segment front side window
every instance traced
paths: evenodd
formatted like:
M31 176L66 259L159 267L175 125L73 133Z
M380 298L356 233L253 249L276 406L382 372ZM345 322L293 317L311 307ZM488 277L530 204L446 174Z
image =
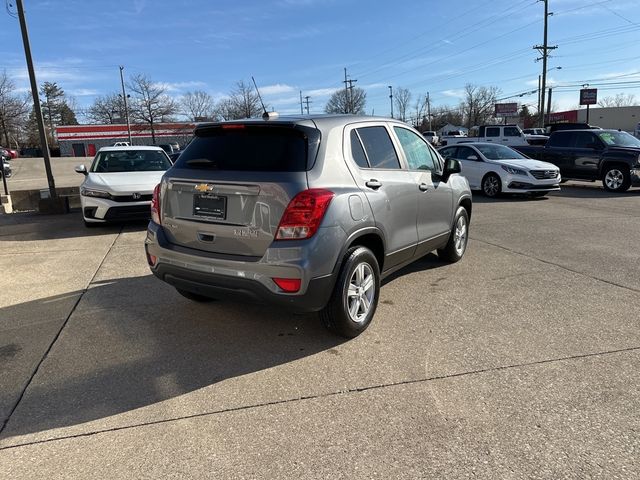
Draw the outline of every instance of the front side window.
M121 150L117 151L107 151L99 152L94 160L90 172L103 173L134 172L139 171L165 171L171 167L171 163L164 151L156 150Z
M519 137L521 136L521 132L519 128L517 127L504 127L504 135L508 137Z
M487 128L486 131L486 136L489 137L499 137L500 135L500 128L493 127L491 128Z
M388 133L385 127L381 126L373 126L371 127L362 127L357 129L358 134L362 142L367 157L372 168L385 169L401 169L398 157Z
M400 127L393 127L397 135L408 162L409 169L414 170L429 170L433 171L435 167L434 159L426 143L417 135L411 131Z
M573 137L573 146L576 148L593 148L594 144L597 144L597 139L592 133L588 132L584 132L578 131L579 132L574 132Z

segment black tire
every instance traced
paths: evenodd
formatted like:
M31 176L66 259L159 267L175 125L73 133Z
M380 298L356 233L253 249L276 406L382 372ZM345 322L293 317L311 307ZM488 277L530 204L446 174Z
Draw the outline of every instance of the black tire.
M541 198L546 196L548 192L530 192L530 196L533 198Z
M444 248L437 250L438 256L441 260L453 263L457 262L462 259L467 247L469 232L469 220L468 213L464 207L459 207L456 213L448 242Z
M349 249L344 256L339 275L329 302L324 309L320 311L320 318L328 329L343 337L354 338L363 332L369 325L375 313L380 294L380 274L378 262L374 254L367 247L356 246ZM360 285L354 290L358 277L361 277ZM374 283L365 289L370 279ZM348 295L351 285L352 295ZM349 311L350 305L355 313ZM360 268L360 273L356 272Z
M196 302L205 303L215 301L216 299L202 295L198 294L185 290L176 287L176 290L179 294L188 299Z
M488 173L482 180L481 188L484 195L490 198L494 198L498 196L501 192L501 179L497 174L493 173Z
M630 170L627 165L612 164L614 165L608 165L603 169L602 182L605 189L612 192L625 192L630 188L631 184Z

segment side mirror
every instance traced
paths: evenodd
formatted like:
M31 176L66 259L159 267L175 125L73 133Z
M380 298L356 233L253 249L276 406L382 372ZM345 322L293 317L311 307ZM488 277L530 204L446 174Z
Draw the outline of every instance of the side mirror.
M85 176L89 174L88 173L85 165L83 164L75 167L75 172L85 175Z
M450 176L450 175L461 172L461 166L459 160L448 158L450 159L446 159L444 169L442 175L442 181L446 182Z

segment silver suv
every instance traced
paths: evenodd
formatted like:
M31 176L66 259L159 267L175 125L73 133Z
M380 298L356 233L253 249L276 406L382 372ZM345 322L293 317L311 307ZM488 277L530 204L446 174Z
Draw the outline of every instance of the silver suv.
M456 160L444 161L417 131L401 122L386 118L338 115L248 120L198 125L192 141L154 191L145 249L152 272L190 300L203 301L218 298L247 299L284 306L299 311L317 311L328 328L345 337L355 337L367 328L374 315L379 298L381 279L435 249L446 262L460 261L466 249L472 205L471 192Z

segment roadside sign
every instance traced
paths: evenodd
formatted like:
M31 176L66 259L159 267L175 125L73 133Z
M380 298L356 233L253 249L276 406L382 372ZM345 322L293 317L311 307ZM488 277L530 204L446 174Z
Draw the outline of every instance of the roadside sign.
M593 105L597 103L597 89L580 89L580 105Z
M495 103L495 116L510 116L517 115L518 111L518 103Z

